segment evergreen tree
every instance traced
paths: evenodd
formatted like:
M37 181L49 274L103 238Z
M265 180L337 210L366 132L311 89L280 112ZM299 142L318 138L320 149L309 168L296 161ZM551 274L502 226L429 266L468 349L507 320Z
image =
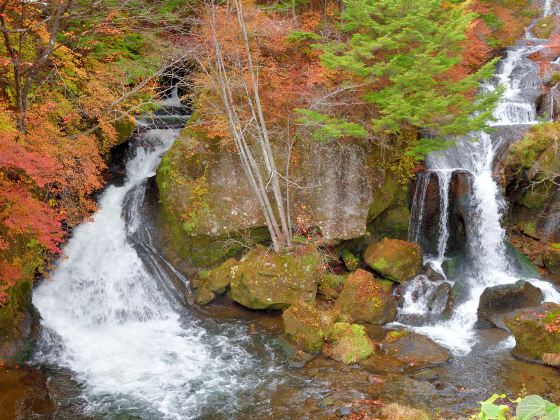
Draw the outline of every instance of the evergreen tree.
M431 150L445 148L452 142L454 137L485 128L500 94L500 89L492 93L474 95L480 81L491 76L496 61L489 62L475 73L462 78L453 77L453 68L460 63L465 39L465 34L475 15L466 9L466 3L454 5L437 0L345 0L340 23L343 39L320 46L323 51L321 61L326 68L343 72L349 81L368 84L368 90L363 99L366 105L373 105L375 117L364 127L375 134L396 135L411 128L420 128L427 134L414 148L412 153L423 156ZM329 118L321 118L315 113L302 113L306 122L328 124ZM333 131L341 135L356 132L354 128L347 133L338 129ZM323 127L322 132L329 132L328 128Z

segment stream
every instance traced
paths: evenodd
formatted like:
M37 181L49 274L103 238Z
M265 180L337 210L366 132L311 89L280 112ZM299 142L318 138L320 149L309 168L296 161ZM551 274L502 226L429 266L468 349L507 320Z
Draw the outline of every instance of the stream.
M320 356L301 367L288 363L286 346L280 337L283 328L278 313L249 311L220 298L209 307L191 307L183 296L189 281L157 252L160 247L155 172L162 155L179 135L179 128L149 128L131 139L126 156L126 173L122 181L110 184L98 198L98 210L91 220L76 228L53 272L35 290L33 301L41 316L41 330L35 354L28 367L0 370L0 419L189 419L336 418L342 406L365 408L371 400L396 401L425 409L446 419L469 413L494 392L503 392L515 397L519 392L537 393L553 401L560 402L560 376L554 368L524 363L509 355L515 340L502 330L475 330L477 300L485 287L526 279L542 289L547 300L560 302L560 293L550 284L537 278L507 245L500 218L506 205L492 174L495 159L513 133L519 133L538 121L535 106L540 86L537 66L526 57L544 47L545 41L533 38L529 27L526 37L507 50L494 76L483 88L491 91L502 83L506 91L495 112L494 132L476 133L444 152L431 155L426 162L427 171L418 180L413 203L410 236L430 250L424 259L440 272L454 258L458 269L445 280L464 289L463 298L449 320L430 319L425 286L421 278L414 281L393 327L411 329L427 335L451 350L455 357L444 366L416 371L393 369L389 362L346 366ZM459 258L450 254L454 235L450 223L449 189L454 173L463 173L470 185L465 224L468 240ZM439 193L437 234L433 239L424 236L428 184L435 176ZM374 337L383 337L383 328L368 326L368 333ZM548 1L543 9L545 15L555 12ZM415 288L422 291L420 299L411 299ZM166 106L176 106L174 96Z

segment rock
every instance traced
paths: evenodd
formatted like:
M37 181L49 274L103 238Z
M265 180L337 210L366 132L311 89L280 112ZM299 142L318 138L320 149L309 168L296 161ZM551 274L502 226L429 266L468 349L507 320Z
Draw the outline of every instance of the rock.
M449 202L448 206L449 218L448 231L449 229L449 236L447 250L447 254L464 254L464 249L467 242L467 231L466 226L469 215L471 206L472 180L472 174L467 171L454 171L449 182Z
M336 410L336 415L339 417L346 417L351 415L352 414L352 410L348 407L344 406L339 408Z
M115 129L117 134L117 138L116 145L122 144L130 138L135 131L137 127L137 122L134 118L130 117L126 117L118 120L114 123Z
M383 348L392 356L411 367L419 369L427 367L432 367L440 365L448 361L451 357L450 353L444 348L428 337L423 335L407 331L390 331L382 342Z
M427 413L419 409L396 403L391 403L383 407L382 412L383 418L389 420L430 420L431 418Z
M437 246L439 234L439 224L433 222L440 219L440 191L438 174L434 172L423 172L418 173L412 184L412 189L413 205L411 219L415 232L415 239L417 239L425 252L429 254L435 254L437 250Z
M544 265L551 274L560 275L560 248L554 248L550 247L543 253L542 257Z
M307 303L303 302L296 302L283 312L282 316L285 332L303 351L311 353L317 353L321 351L324 341L330 334L334 323L337 317L336 312L328 312L319 310Z
M521 280L513 284L509 284L489 287L484 290L479 300L478 313L478 327L484 327L488 325L503 329L506 329L503 319L504 314L521 308L537 306L543 301L544 295L540 289L525 281Z
M32 303L32 276L22 279L6 290L6 301L0 304L0 365L13 365L20 364L26 361L32 348L33 341L37 332L38 322L38 314Z
M298 301L313 302L315 298L319 276L319 266L322 258L316 248L311 246L297 248L288 254L275 254L262 247L257 247L244 256L237 266L230 267L231 278L228 293L229 297L242 305L251 309L283 309Z
M205 287L201 287L197 289L196 289L194 293L194 302L199 305L205 305L212 301L215 297L215 295L212 291Z
M362 269L358 269L346 279L344 286L335 304L335 309L339 311L342 316L353 322L361 322L375 324L382 324L394 321L397 313L397 304L396 300L391 293L391 284L385 283L375 278L373 274Z
M446 279L445 275L436 270L431 263L426 263L428 264L425 264L422 271L423 271L424 275L430 279L432 281L441 281L446 280Z
M206 138L192 128L186 128L161 161L156 177L163 213L164 230L169 238L169 247L182 258L198 267L211 267L222 262L229 257L238 257L246 244L262 243L268 239L263 214L245 176L237 154L223 149L218 141ZM308 225L320 229L322 240L329 243L361 237L365 234L368 220L374 219L392 203L396 189L396 182L381 169L379 152L368 140L343 143L337 141L317 142L311 139L304 139L295 144L291 155L298 158L298 164L290 167L290 180L303 188L290 188L291 220L304 219ZM286 167L283 148L277 155L277 167ZM273 149L285 146L273 144ZM227 247L223 245L229 239Z
M333 342L323 346L323 352L326 356L343 363L348 364L357 362L368 357L373 353L375 348L372 340L367 335L364 327L357 324L351 324L341 322L334 324L330 340Z
M348 271L355 271L359 266L359 262L360 264L359 258L355 256L352 252L347 249L343 249L342 253L341 251L341 256L345 266Z
M460 271L460 262L458 257L453 257L455 258L447 258L443 261L442 266L442 268L445 274L447 279L452 279L457 277Z
M224 293L229 285L234 273L231 273L239 263L239 261L231 257L218 267L212 270L208 270L200 271L192 283L193 287L198 288L205 288L216 294L220 294Z
M320 278L318 291L328 299L336 299L339 295L343 287L347 277L347 275L340 275L327 271L326 271L321 274Z
M548 302L536 307L520 309L504 316L504 322L515 338L516 342L516 346L512 351L513 355L527 361L545 364L554 365L560 356L560 305Z
M439 314L446 317L451 315L453 308L453 291L452 287L449 283L445 282L436 287L436 288L430 296L427 305L429 310L434 314Z
M369 246L364 253L364 261L375 271L389 279L399 283L406 281L414 277L420 272L422 265L422 252L420 248L417 244L400 240L386 238Z

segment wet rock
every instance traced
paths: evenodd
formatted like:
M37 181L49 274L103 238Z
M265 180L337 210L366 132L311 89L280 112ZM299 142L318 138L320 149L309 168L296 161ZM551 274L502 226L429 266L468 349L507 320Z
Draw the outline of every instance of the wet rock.
M353 322L359 322L375 324L382 324L394 321L397 313L397 303L391 292L392 283L376 279L373 274L362 269L358 269L346 279L344 286L335 304L335 309L339 311L341 316Z
M325 339L330 335L334 323L338 314L333 311L321 311L307 303L303 302L297 302L284 311L282 316L285 333L303 350L310 353L317 353L321 351Z
M538 306L544 299L544 295L540 289L525 281L521 280L513 284L500 285L486 288L479 299L477 327L481 328L494 326L502 329L506 329L503 318L505 314L517 309L528 307Z
M231 257L218 267L212 270L208 270L200 271L192 282L192 286L196 288L204 288L216 294L221 294L225 292L230 283L234 273L231 273L239 263L239 261Z
M436 287L430 296L427 305L429 310L434 314L442 315L446 317L450 315L453 309L453 291L452 287L449 283L445 282Z
M422 265L422 252L420 248L417 244L405 241L386 238L376 243L368 246L364 254L364 260L374 271L391 280L400 283L410 279L420 272Z
M319 266L321 259L317 249L313 247L302 247L294 250L288 254L275 254L262 247L257 247L242 258L238 265L230 267L231 278L228 295L231 299L250 309L283 309L298 301L313 302L315 298L319 276Z
M373 342L366 333L364 326L356 324L351 324L343 322L334 324L330 339L331 343L326 344L323 348L323 352L326 356L335 360L346 364L355 363L366 358L372 354L375 348Z
M341 291L348 276L346 275L340 275L327 271L326 271L321 274L319 282L318 292L325 296L326 298L331 299L336 299L339 295Z
M32 303L32 278L22 280L6 290L6 301L0 305L0 365L12 365L21 364L27 360L38 331L38 314Z
M345 407L341 407L336 410L336 415L339 417L346 417L351 415L352 414L352 410L348 407L343 406Z
M350 271L355 271L359 266L359 262L360 264L359 258L353 254L350 250L346 249L344 249L341 254L342 259L347 270Z
M205 305L214 300L215 296L215 294L210 290L205 287L201 287L197 289L196 289L194 293L194 302L199 305Z
M560 275L560 248L553 248L549 248L543 253L542 258L544 265L551 274Z
M453 257L455 258L448 258L443 261L442 265L442 269L443 269L445 274L448 279L452 279L457 277L459 273L460 269L460 262L458 257Z
M391 420L430 420L431 418L427 413L419 409L414 408L404 405L396 403L392 403L385 406L382 410L382 414L384 419Z
M466 171L454 171L451 177L449 187L449 202L448 206L449 218L448 231L449 229L449 235L447 252L450 254L463 254L465 245L467 242L467 233L466 226L469 216L471 203L472 185L472 175Z
M432 264L429 263L423 266L423 274L427 277L432 281L441 281L446 280L445 275L435 269Z
M427 253L432 254L436 253L439 234L439 228L438 224L433 222L440 219L440 197L439 178L437 174L433 172L427 173L419 173L413 182L411 194L414 203L412 211L411 220L423 250ZM422 216L420 221L420 212Z
M383 348L392 356L406 364L411 368L418 369L437 366L443 364L451 358L450 353L444 348L428 337L423 335L407 331L390 331L382 342Z
M557 361L560 360L560 305L548 302L539 306L530 308L520 309L504 316L504 323L514 336L516 341L516 346L512 351L513 355L524 360L555 366Z

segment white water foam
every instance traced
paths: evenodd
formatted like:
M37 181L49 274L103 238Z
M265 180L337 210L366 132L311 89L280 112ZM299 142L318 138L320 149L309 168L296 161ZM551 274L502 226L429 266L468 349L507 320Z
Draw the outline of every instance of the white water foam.
M178 130L152 130L144 135L144 141L155 147L138 147L134 158L128 162L124 186L109 186L99 200L99 209L91 221L76 228L51 278L44 281L36 290L33 301L40 312L44 331L37 360L71 369L86 387L91 409L97 409L96 397L106 395L118 396L132 406L145 406L157 412L159 418L197 418L209 398L221 398L214 406L225 406L235 400L234 393L259 383L258 376L243 384L241 371L253 370L253 359L242 347L219 333L210 335L185 314L181 317L152 274L148 272L136 250L127 239L127 228L123 215L123 203L127 194L153 175L162 155L170 146L178 134ZM141 222L132 219L128 229L136 230ZM142 203L133 203L136 208Z

